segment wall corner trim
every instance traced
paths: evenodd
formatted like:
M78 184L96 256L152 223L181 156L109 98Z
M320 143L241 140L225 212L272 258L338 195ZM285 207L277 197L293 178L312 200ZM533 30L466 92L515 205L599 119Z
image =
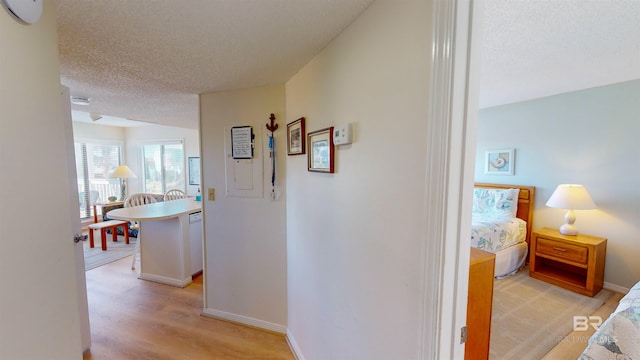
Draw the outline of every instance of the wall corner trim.
M286 334L286 340L296 360L305 360L304 356L303 356L300 348L295 340L295 339L290 329L287 329Z
M465 214L470 213L470 192L465 190L472 188L474 152L465 147L476 119L472 115L476 108L477 94L471 91L475 85L470 72L472 51L471 46L474 11L476 3L472 0L454 0L450 1L433 1L433 38L429 124L427 138L428 147L425 192L425 239L429 239L424 249L425 259L423 297L424 305L420 359L444 358L464 358L464 345L459 342L460 330L466 325L466 305L469 259L469 238L465 236L465 230L470 228L470 220Z

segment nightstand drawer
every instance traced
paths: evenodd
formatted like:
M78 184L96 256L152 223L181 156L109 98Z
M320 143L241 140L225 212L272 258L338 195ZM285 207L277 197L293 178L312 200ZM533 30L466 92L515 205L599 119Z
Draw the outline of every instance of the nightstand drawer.
M540 254L544 254L572 261L578 263L587 264L588 258L588 248L549 239L538 237L536 251Z

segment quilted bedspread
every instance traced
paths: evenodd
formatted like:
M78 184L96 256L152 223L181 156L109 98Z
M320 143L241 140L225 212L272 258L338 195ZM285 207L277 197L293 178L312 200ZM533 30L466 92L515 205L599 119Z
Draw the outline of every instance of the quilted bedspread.
M506 248L526 240L526 222L521 219L508 216L503 213L495 212L486 212L484 213L473 213L472 218L472 229L471 246L483 250L490 252L495 253L502 249Z
M638 282L620 302L617 308L600 326L594 334L589 340L588 346L578 359L582 360L590 360L613 359L617 360L640 359L640 282Z

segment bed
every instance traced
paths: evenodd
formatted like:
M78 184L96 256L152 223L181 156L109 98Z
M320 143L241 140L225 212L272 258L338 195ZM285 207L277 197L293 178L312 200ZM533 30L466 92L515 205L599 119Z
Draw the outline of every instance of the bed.
M494 277L501 278L508 276L516 272L524 266L527 261L533 213L535 187L531 186L480 183L476 183L474 189L471 246L492 253L496 254Z
M605 359L640 359L640 282L637 282L630 290L620 301L618 306L610 316L602 322L598 329L590 338L588 342L588 346L579 358L580 360Z

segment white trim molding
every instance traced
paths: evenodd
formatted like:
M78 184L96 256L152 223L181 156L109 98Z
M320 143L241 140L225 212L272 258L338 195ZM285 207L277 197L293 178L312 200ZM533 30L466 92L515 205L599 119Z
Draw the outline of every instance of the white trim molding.
M477 56L477 46L471 47L471 34L478 35L473 20L476 6L472 0L434 0L433 25L433 51L431 81L431 111L427 136L428 149L425 191L425 214L426 232L425 236L424 303L422 359L460 359L464 357L464 346L461 342L461 329L466 323L466 304L468 289L468 276L471 223L471 199L473 184L475 157L475 134L478 93L478 85L472 67L477 61L473 62L470 55Z
M305 360L304 355L303 357L302 352L293 335L290 331L291 330L287 329L286 338L286 340L296 360Z
M241 324L266 330L278 333L283 335L287 335L287 327L283 325L278 324L241 315L231 313L213 309L205 308L203 311L202 315L214 318L228 321Z
M617 292L623 294L627 294L630 290L630 288L627 288L622 286L607 282L604 282L603 288L612 291Z
M192 281L192 277L190 276L181 281L178 279L171 278L159 275L147 273L140 273L138 278L144 280L160 283L167 285L183 288L190 284Z

